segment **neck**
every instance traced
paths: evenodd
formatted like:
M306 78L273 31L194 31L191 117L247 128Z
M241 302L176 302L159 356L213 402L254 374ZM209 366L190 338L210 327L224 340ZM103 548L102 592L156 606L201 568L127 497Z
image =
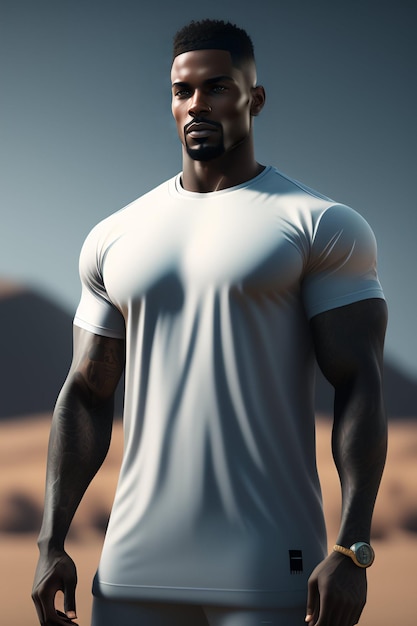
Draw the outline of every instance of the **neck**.
M207 193L224 189L241 184L257 176L265 167L256 162L254 155L253 146L252 143L248 151L248 145L242 145L237 146L231 151L215 159L205 162L192 160L183 147L183 167L182 186L188 191Z

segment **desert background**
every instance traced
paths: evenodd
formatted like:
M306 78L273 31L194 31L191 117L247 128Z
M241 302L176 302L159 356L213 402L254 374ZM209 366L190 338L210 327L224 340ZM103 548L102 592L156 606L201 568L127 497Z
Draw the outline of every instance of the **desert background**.
M48 435L51 418L50 406L67 371L71 342L71 317L52 302L34 291L3 280L0 284L0 335L1 347L0 378L3 382L0 415L0 586L2 592L2 623L12 626L27 626L38 623L30 594L37 555L36 538L41 520ZM405 376L387 362L385 375L390 439L388 460L376 508L373 529L373 543L377 554L375 563L369 571L369 599L361 622L362 626L400 625L415 626L415 602L417 551L417 490L416 471L417 449L417 382ZM116 419L110 452L103 466L90 487L76 515L67 543L67 550L77 563L79 578L77 600L79 624L87 626L91 607L90 589L116 484L122 451L122 422ZM334 543L339 519L340 501L338 482L330 451L330 421L331 391L320 377L317 386L317 450L328 529L329 547ZM19 322L28 310L32 311L32 326L30 332L18 332ZM118 412L121 407L119 393Z
M378 242L378 270L391 313L386 342L385 391L390 433L389 455L374 518L373 541L378 557L369 572L369 599L360 626L416 626L415 600L417 555L417 346L416 322L417 212L415 185L417 166L416 3L409 0L369 0L338 2L331 0L260 0L251 4L236 0L216 0L195 6L184 0L156 0L148 4L135 0L0 0L0 569L1 625L30 626L38 622L29 594L37 555L35 542L41 516L48 432L54 402L69 366L72 333L71 322L80 294L77 260L84 238L95 223L171 176L180 169L180 148L170 110L171 45L173 33L191 19L218 18L238 23L250 33L255 44L259 81L267 90L266 106L255 122L256 157L330 197L355 208L370 222ZM78 610L80 626L89 624L91 578L95 571L119 467L122 441L121 421L116 421L110 454L77 513L67 547L79 567ZM340 505L337 479L330 453L331 392L319 375L317 389L317 443L330 547L336 534Z

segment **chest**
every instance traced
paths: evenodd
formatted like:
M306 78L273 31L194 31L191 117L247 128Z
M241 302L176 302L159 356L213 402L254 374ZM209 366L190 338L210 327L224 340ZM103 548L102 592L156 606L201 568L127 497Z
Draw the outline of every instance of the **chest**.
M181 285L183 292L212 289L235 288L257 292L274 291L283 292L297 288L303 268L303 239L299 231L285 214L280 214L265 207L254 205L231 206L225 202L215 205L208 203L197 208L177 205L173 207L160 206L142 209L124 221L115 239L108 244L102 262L103 278L107 292L121 307L131 299L142 300L157 292L159 298L170 295L170 285Z

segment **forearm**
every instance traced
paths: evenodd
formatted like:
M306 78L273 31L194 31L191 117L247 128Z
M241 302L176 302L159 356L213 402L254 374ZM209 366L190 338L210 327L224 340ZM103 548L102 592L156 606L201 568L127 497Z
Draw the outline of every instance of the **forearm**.
M87 488L106 456L110 444L113 414L113 400L109 399L99 404L93 404L86 393L75 384L64 386L58 399L54 413L49 442L44 513L43 522L38 541L40 549L63 549L65 538L76 510Z
M335 390L334 421L332 439L332 449L341 484L342 494L342 509L340 530L336 542L347 548L359 541L369 542L373 510L385 462L387 442L387 428L382 396L382 372L384 339L387 320L387 310L384 300L371 298L321 313L311 320L311 325L318 363L322 371ZM355 565L352 560L336 552L333 552L316 567L309 579L306 622L313 624L337 624L343 626L357 624L366 601L366 570Z
M369 542L372 518L375 502L386 458L387 442L387 425L379 380L362 382L358 379L352 383L336 390L334 424L332 438L333 454L340 479L342 492L342 504L341 523L337 543L346 547L360 540Z

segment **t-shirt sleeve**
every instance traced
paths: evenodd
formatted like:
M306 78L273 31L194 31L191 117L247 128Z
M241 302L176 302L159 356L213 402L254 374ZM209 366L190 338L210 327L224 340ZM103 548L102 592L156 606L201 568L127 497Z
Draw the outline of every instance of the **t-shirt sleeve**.
M357 301L373 298L385 299L377 274L377 248L375 236L366 220L351 208L343 205L332 205L321 216L314 230L309 259L302 285L304 304L309 318L328 310L353 303Z
M81 297L74 319L74 325L78 326L95 334L115 338L125 338L125 325L123 315L110 299L105 288L102 271L102 264L105 256L101 242L99 226L92 230L85 241L80 254L79 270L82 288Z

